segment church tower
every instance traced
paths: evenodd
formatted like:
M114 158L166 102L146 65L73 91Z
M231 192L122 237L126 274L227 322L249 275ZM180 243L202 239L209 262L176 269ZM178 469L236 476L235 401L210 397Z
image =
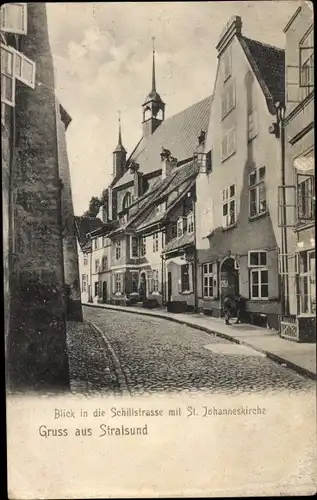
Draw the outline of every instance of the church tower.
M113 178L118 179L124 174L126 161L126 155L127 153L122 143L121 125L121 121L120 114L119 115L119 129L118 144L116 148L113 153Z
M153 39L153 52L152 75L152 89L146 98L144 104L142 105L143 111L143 138L153 134L158 127L164 119L165 115L165 104L156 90L155 60L154 37Z

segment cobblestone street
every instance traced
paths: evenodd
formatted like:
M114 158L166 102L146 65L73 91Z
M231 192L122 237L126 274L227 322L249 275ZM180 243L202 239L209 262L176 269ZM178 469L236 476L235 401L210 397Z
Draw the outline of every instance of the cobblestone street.
M90 308L86 307L84 311L86 321L94 322L99 332L85 323L80 330L73 331L70 324L68 337L72 391L77 392L120 394L125 391L133 395L148 395L158 392L195 392L202 391L217 393L247 392L252 393L279 391L315 391L314 382L250 349L193 328L164 320L130 313Z

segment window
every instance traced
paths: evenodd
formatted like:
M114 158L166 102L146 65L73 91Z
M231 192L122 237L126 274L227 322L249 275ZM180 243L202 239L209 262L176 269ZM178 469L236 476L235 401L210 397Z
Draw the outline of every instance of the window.
M299 257L299 272L300 270L299 279L300 308L300 314L316 314L316 296L315 273L315 250L308 250L310 251L300 252Z
M206 172L208 173L212 171L212 150L211 150L207 152L206 157Z
M132 293L138 293L138 278L139 280L138 272L132 272L131 277L131 289Z
M235 153L236 148L235 129L233 128L225 133L222 140L222 161L223 161Z
M249 111L248 112L248 141L250 141L254 139L257 135L257 116L256 111L252 110L251 110Z
M231 48L229 49L227 49L223 56L223 80L225 81L231 76L232 68L232 61Z
M234 81L226 85L223 90L221 104L221 117L222 119L230 113L235 106L235 88Z
M187 216L187 230L188 234L193 234L194 232L194 215L195 214L191 213Z
M96 259L95 262L95 273L99 273L100 269L100 263L99 259Z
M5 4L1 6L1 31L17 34L27 34L27 3L11 3L9 4Z
M171 227L171 239L176 237L177 235L177 224L173 223Z
M177 221L177 238L179 238L183 236L183 218L179 218Z
M123 274L121 273L116 273L115 276L115 293L117 294L121 294L123 291Z
M137 258L138 256L138 241L136 236L131 236L130 239L130 252L131 258Z
M102 270L105 271L108 269L108 258L107 256L103 256L102 259Z
M251 299L268 299L268 280L267 257L267 252L261 250L259 251L249 251L248 256L248 264L250 271L250 293Z
M122 241L120 240L116 240L115 243L115 256L116 260L119 260L121 258L122 248Z
M222 206L222 224L224 228L232 227L236 222L236 189L235 184L222 191L222 197L223 201Z
M160 234L157 233L153 234L153 251L154 253L158 252L159 248L159 235Z
M109 244L109 239L105 236L103 236L103 247L107 247Z
M152 277L152 288L153 292L159 292L159 274L158 270L153 270Z
M86 254L84 254L83 259L83 265L86 266L88 265L88 255Z
M85 274L83 274L82 277L82 292L87 292L87 286L88 276Z
M189 291L190 289L189 267L189 264L185 264L181 266L181 290L182 292Z
M299 47L300 59L300 87L308 88L314 86L314 38L313 25L302 40Z
M254 217L267 212L265 179L266 175L266 167L261 167L250 172L249 177L249 216Z
M214 278L213 273L213 264L211 263L207 263L203 265L203 297L205 298L209 298L213 297L213 282Z
M123 200L122 205L122 209L124 209L128 208L131 204L133 200L132 195L130 192L127 192L124 197Z
M94 250L98 250L99 247L98 242L98 238L94 238L92 241L92 249Z
M141 236L140 247L140 254L143 258L146 254L146 238L144 235L142 238Z
M95 282L94 287L94 294L95 298L97 296L99 296L99 291L100 287L99 286L99 282Z
M298 174L297 177L297 216L298 220L314 220L315 214L315 187L314 176L310 175Z
M19 52L17 50L15 53L15 75L17 79L34 89L35 87L35 63Z
M14 51L9 48L1 44L1 102L9 105L13 107L15 106L15 78L14 55Z

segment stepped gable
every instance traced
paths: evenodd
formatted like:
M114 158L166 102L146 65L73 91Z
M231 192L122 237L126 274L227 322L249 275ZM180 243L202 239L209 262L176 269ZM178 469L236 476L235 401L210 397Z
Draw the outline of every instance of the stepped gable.
M180 163L192 158L195 149L197 145L197 138L202 130L207 131L208 127L212 97L210 96L163 121L153 134L142 138L128 160L128 162L133 161L139 164L139 170L144 175L152 173L161 170L161 164L160 155L162 147L171 150ZM133 181L133 175L128 171L112 186L115 188L122 186Z
M285 52L283 49L241 36L240 35L239 40L244 51L260 84L267 101L268 106L271 113L275 113L275 108L274 103L277 101L284 102L285 96Z

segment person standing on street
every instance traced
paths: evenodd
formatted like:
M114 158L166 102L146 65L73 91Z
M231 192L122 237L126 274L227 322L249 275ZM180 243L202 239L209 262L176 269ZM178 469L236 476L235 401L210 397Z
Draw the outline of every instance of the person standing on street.
M237 319L235 323L237 324L241 323L241 319L244 309L244 301L243 297L239 294L235 297L235 303Z
M229 325L230 324L229 320L230 320L232 305L231 300L229 296L226 296L224 300L223 306L224 308L224 312L225 324Z

